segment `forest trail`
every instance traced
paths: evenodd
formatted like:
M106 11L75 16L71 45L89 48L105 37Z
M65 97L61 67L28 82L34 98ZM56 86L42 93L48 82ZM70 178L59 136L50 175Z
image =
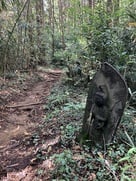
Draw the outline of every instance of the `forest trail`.
M31 137L34 131L43 119L46 113L45 114L44 106L54 84L60 81L62 70L54 70L42 71L44 70L36 72L40 78L40 80L32 83L30 79L29 82L26 82L27 88L24 90L16 93L11 96L10 101L5 104L4 106L0 106L0 178L7 175L7 173L16 170L20 170L25 168L30 162L33 157L34 150L30 146L30 148L23 146L23 141L27 140L27 137ZM2 92L0 92L0 95L2 95ZM12 180L16 180L15 178Z

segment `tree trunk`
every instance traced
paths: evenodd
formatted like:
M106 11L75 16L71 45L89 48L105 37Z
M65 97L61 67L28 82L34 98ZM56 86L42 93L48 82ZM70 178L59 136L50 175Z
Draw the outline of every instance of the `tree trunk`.
M62 46L64 50L65 48L66 44L65 46L64 33L64 14L62 0L58 0L59 14L59 21L61 33Z
M107 23L109 27L113 26L113 20L111 16L111 15L113 12L113 2L112 1L114 0L107 0L107 13L110 18L109 19L107 22Z
M30 0L29 0L27 10L27 16L28 30L27 35L28 33L29 42L30 46L29 44L29 57L27 59L27 68L31 67L32 68L36 67L36 62L34 61L35 53L33 49L34 40L33 39L33 33L32 24L33 20L32 15L32 4Z
M44 22L44 13L43 4L43 0L37 0L36 3L36 16L37 30L37 44L39 51L39 63L42 64L44 60L43 61L43 56L44 52L42 50L42 34Z
M52 44L52 48L51 46L52 52L52 59L54 59L55 47L54 32L55 34L54 30L55 26L54 19L54 0L49 0L49 21L51 30Z
M107 12L110 13L111 13L113 8L112 1L113 0L107 0Z
M120 4L120 1L119 0L114 0L114 13L116 13L119 10L119 4ZM117 14L116 17L114 18L114 20L113 20L114 22L113 22L115 27L119 23L119 16ZM118 14L118 13L117 13Z
M95 4L95 0L88 0L89 6L91 9L94 9Z

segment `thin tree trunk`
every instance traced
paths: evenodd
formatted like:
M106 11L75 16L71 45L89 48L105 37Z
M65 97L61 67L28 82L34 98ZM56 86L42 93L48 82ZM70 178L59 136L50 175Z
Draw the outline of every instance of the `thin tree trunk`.
M114 0L114 13L116 13L119 9L120 0ZM117 14L115 19L114 17L114 26L116 26L119 22L119 16Z
M42 43L42 33L44 22L44 15L43 4L43 0L37 0L36 3L36 16L37 30L37 43L39 51L39 63L42 64L43 62L43 58Z
M95 0L88 0L89 5L91 9L94 9L95 5Z
M30 0L29 1L27 9L27 19L28 27L28 31L29 45L30 43L29 50L29 57L27 59L27 68L31 67L32 60L33 62L34 60L33 59L35 55L34 56L35 52L33 50L33 36L32 21L32 5Z
M111 15L113 12L113 2L112 1L114 0L107 0L107 13L110 18L109 18L108 22L107 22L109 27L113 26L113 18L112 20Z
M55 34L54 30L55 26L54 21L54 0L49 0L49 17L51 30L52 44L51 48L52 50L52 59L54 59L55 47L54 40L55 42L54 37L54 32Z
M7 59L8 49L8 45L10 40L12 36L16 26L25 8L28 2L28 0L26 0L25 3L24 3L22 8L18 15L18 16L13 26L10 34L9 35L5 44L5 49L3 61L3 73L5 74L8 64Z
M62 0L58 0L59 14L59 21L61 33L61 37L62 45L63 49L65 49L65 45L64 34L64 20L63 16L64 18L63 7Z

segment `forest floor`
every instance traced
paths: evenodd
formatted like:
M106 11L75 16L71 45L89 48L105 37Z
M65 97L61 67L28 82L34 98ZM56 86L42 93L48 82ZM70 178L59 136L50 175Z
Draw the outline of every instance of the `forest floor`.
M62 71L58 70L39 70L39 71L26 77L27 78L20 83L14 83L15 80L6 80L6 88L0 91L1 102L0 107L0 180L16 181L23 180L27 181L34 180L35 173L32 170L36 168L32 166L37 165L35 155L37 154L38 148L33 143L37 138L33 135L37 128L41 123L45 117L45 113L44 106L54 84L55 84L59 81L61 77ZM45 133L45 135L48 136L48 133Z
M114 143L108 146L106 151L91 148L86 145L81 146L76 139L81 129L88 88L86 88L82 85L71 85L65 76L64 71L59 69L54 68L48 69L40 66L37 71L33 73L24 73L16 72L16 76L9 79L4 79L0 78L0 150L0 181L81 181L97 181L101 180L105 181L109 180L118 181L127 177L131 179L131 181L136 179L136 165L135 167L136 160L135 156L136 148L134 147L136 134L135 127L136 119L134 113L136 109L126 109L117 133Z

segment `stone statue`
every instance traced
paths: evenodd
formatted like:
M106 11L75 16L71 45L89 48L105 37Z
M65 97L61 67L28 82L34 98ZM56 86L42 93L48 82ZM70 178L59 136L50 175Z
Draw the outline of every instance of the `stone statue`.
M95 75L90 83L90 85L87 99L84 117L83 122L81 137L81 142L82 142L87 139L89 139L92 145L93 144L97 144L101 146L105 144L111 143L115 135L116 131L121 119L121 117L123 113L127 99L128 90L125 81L121 75L109 64L105 62L105 63L102 64L100 69Z

